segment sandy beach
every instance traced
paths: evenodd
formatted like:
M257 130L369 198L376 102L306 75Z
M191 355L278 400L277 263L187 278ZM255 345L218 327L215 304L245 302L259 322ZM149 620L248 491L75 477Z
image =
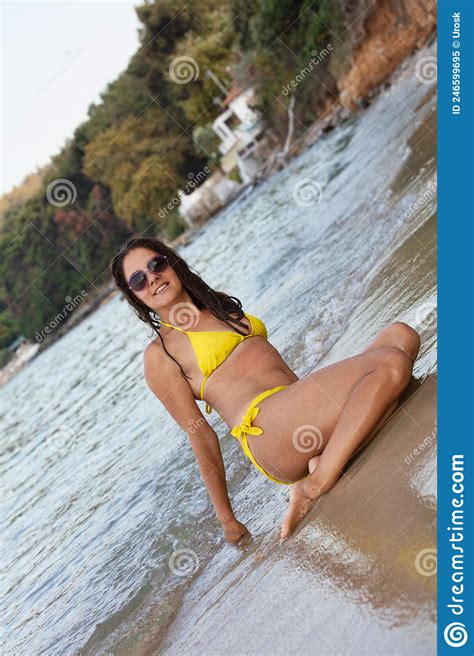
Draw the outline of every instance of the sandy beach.
M329 494L317 503L291 541L280 547L276 544L265 553L256 552L253 566L232 583L233 571L225 572L205 594L185 596L171 633L158 652L168 654L320 654L326 656L366 654L429 655L434 654L436 627L436 495L435 479L436 457L436 376L430 376L421 385L413 384L398 409L350 465L346 473ZM148 654L158 653L153 647Z

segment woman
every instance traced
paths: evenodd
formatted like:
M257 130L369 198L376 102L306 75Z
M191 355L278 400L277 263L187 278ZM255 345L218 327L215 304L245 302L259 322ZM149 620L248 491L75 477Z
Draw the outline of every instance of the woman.
M288 537L316 500L334 486L350 458L395 408L400 395L408 385L420 345L419 335L408 325L398 322L386 327L362 353L318 370L300 380L268 340L262 320L243 312L240 300L209 288L175 251L157 239L136 237L129 240L113 260L111 270L116 283L141 320L150 325L157 335L144 351L144 370L148 386L188 436L211 500L228 542L234 543L249 532L235 516L228 495L224 467L217 435L205 419L195 400L206 401L206 413L216 409L255 466L273 482L289 485L290 502L281 533L281 542Z

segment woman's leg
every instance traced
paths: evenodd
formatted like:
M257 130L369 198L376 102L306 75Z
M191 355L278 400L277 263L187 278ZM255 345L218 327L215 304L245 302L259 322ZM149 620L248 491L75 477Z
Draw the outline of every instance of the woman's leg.
M307 513L314 501L329 490L339 479L347 462L381 423L393 412L399 397L410 381L413 363L409 355L397 349L393 349L393 353L372 372L366 375L355 385L346 402L328 442L320 456L312 459L309 476L304 480L290 486L290 506L283 523L281 538L285 539Z
M409 325L402 322L395 322L380 332L377 336L364 350L365 352L379 348L388 347L397 348L408 354L414 363L419 352L421 342L419 334ZM371 433L367 438L367 442L372 435L376 433L396 409L398 406L400 396L392 404L376 425ZM319 460L320 456L316 456L309 461L308 466L309 472L312 473L316 467Z
M409 325L402 322L395 322L381 331L377 336L364 350L364 352L378 348L385 347L392 347L400 349L408 355L414 363L419 351L421 342L419 334Z
M385 362L373 372L363 377L348 397L334 430L321 456L317 470L305 480L305 491L310 498L315 499L329 490L340 477L347 462L384 416L391 408L410 381L412 369L412 361L400 351L400 355L395 355Z
M272 476L283 481L296 481L308 473L308 463L311 458L320 454L326 447L347 400L357 384L366 376L391 359L397 358L405 360L409 358L396 348L384 347L371 350L327 366L291 384L285 389L264 399L259 405L258 424L269 438L263 439L258 435L248 435L247 439L250 450L257 461Z
M385 347L392 347L400 349L408 355L414 364L420 350L421 340L419 334L409 325L402 322L395 322L384 329L378 334L374 341L369 344L365 351ZM399 396L392 404L368 436L364 444L368 443L398 407L400 398Z

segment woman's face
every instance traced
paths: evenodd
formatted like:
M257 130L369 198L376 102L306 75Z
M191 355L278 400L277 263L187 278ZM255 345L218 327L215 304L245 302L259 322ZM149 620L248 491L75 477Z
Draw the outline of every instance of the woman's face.
M143 290L139 291L129 290L151 309L159 313L160 308L172 305L175 299L182 289L182 283L170 264L162 273L156 273L149 271L146 267L147 262L152 258L158 254L154 251L143 247L137 247L128 252L123 261L123 269L125 278L128 284L133 273L137 271L142 271L146 274L147 283Z

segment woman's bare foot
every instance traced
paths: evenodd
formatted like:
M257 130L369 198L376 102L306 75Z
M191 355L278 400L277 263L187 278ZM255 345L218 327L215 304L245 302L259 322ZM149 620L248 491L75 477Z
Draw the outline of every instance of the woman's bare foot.
M306 490L306 479L289 485L290 500L288 510L283 522L280 538L280 544L288 538L310 509L315 500L308 496ZM319 461L320 456L316 456L309 461L308 466L311 475L316 468Z
M317 466L321 456L319 455L310 459L308 466L310 474L304 479L289 486L290 498L289 507L283 522L280 538L280 544L289 537L303 518L309 511L311 507L321 495L320 488L320 482L313 474ZM398 406L399 402L397 398L381 418L364 442L355 453L356 454L367 445Z

